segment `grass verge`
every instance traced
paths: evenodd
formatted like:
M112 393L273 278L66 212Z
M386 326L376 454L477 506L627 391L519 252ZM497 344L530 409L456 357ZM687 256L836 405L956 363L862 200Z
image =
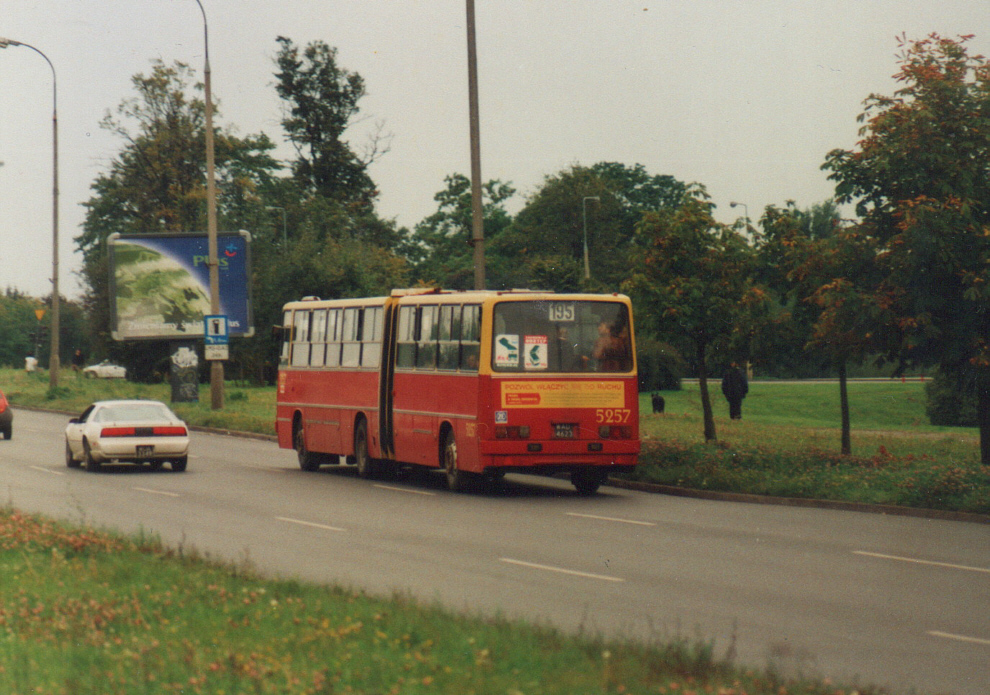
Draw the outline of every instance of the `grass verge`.
M691 695L840 695L884 692L872 687L848 690L826 682L787 680L771 672L749 672L713 656L711 644L682 640L647 645L565 635L552 629L513 621L460 616L398 596L388 601L341 589L262 579L246 568L224 566L190 554L164 548L149 538L125 538L7 510L0 510L0 682L8 695L201 693L213 695L244 693L314 694L319 693L494 693L516 695L603 693L649 693Z
M703 443L700 396L697 385L687 385L682 392L664 393L667 407L664 415L654 415L644 399L641 410L642 456L630 479L695 489L904 506L929 509L990 514L990 469L980 464L977 432L970 428L949 428L927 425L922 382L887 381L850 383L853 456L841 456L837 384L755 382L744 404L744 420L729 420L726 405L717 390L711 394L716 410L717 443Z

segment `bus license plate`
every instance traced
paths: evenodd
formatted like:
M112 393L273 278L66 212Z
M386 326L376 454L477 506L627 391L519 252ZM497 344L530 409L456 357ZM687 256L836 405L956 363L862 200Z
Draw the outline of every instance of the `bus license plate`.
M554 438L574 438L574 425L569 423L567 424L554 424Z
M140 446L136 447L136 456L139 458L147 458L152 456L154 452L154 446L149 445L147 446Z

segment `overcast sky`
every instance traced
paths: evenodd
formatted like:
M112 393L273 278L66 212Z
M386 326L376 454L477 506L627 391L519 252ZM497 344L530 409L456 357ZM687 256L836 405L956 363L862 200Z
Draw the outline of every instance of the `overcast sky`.
M970 50L990 55L990 4L983 0L639 0L476 0L483 178L512 182L519 192L510 209L515 212L546 177L573 165L615 161L707 186L723 222L743 215L743 202L754 220L767 204L810 206L831 196L834 189L820 168L829 149L854 147L862 102L871 92L892 93L899 36L976 34ZM264 132L280 145L276 155L289 159L273 77L277 35L287 36L300 46L317 39L337 48L339 65L364 77L368 94L360 104L364 120L348 136L357 148L377 121L394 135L391 151L370 172L381 191L379 214L410 228L437 208L433 199L449 173L469 174L465 5L462 0L203 0L208 19L214 97L220 104L219 122L243 135ZM60 187L60 285L64 295L79 296L78 257L74 251L92 182L123 144L98 127L104 114L132 95L132 75L149 72L153 59L188 62L200 75L203 65L203 25L195 0L1 0L0 36L30 44L47 54L57 71ZM52 77L46 61L25 47L0 50L0 284L38 296L49 293L52 268Z

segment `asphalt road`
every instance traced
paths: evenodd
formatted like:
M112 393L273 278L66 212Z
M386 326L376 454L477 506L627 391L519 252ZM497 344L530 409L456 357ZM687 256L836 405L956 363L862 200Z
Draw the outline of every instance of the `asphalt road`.
M579 497L567 481L510 475L502 489L469 495L448 493L433 474L391 482L361 480L347 467L305 473L297 467L294 454L266 441L194 433L188 472L150 471L124 465L93 473L64 466L64 416L18 410L13 440L0 442L0 495L15 508L127 531L151 530L168 543L233 561L247 561L263 573L341 584L373 593L404 592L460 610L525 617L569 630L662 639L677 637L715 639L716 654L733 653L738 663L849 682L884 684L900 692L990 694L990 525L823 510L706 501L607 488L594 498Z

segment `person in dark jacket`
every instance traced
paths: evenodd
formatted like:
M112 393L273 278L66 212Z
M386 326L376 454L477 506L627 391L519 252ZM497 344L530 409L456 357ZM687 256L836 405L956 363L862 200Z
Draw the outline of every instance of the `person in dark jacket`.
M729 404L730 419L741 419L742 416L741 411L742 402L748 392L748 383L745 375L738 367L735 362L733 363L722 378L721 389Z

